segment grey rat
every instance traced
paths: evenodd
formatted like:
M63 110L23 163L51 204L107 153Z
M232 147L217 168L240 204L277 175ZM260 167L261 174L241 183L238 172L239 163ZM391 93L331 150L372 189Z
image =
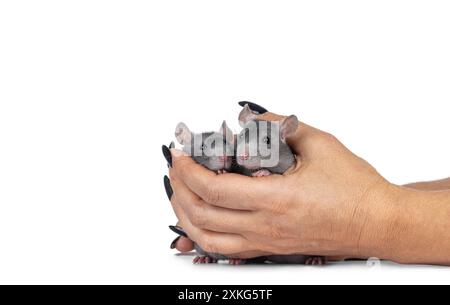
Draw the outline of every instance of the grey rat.
M175 131L175 135L179 143L183 145L183 151L189 155L198 163L211 170L221 173L228 171L232 165L234 154L234 137L232 132L224 121L221 126L220 130L217 132L210 132L194 133L190 131L186 124L182 123L182 122L178 124Z
M249 176L257 177L268 176L272 174L283 174L290 168L296 165L296 157L286 142L286 139L291 136L297 131L299 124L297 117L294 115L289 116L278 122L271 122L258 119L258 113L253 112L246 104L239 115L239 120L242 130L237 137L236 151L237 171L242 174ZM326 260L324 257L299 255L294 254L292 255L276 255L264 257L267 261L275 263L320 265L324 264Z
M257 119L258 114L252 111L247 104L239 115L239 123L243 129L237 137L236 160L241 172L246 175L251 176L263 176L273 174L282 174L297 163L295 156L286 142L286 138L290 136L296 132L299 123L296 116L292 115L278 122L266 121Z
M234 136L224 120L218 132L210 132L194 133L190 131L186 124L182 123L178 124L175 131L175 135L179 143L183 145L182 150L189 155L198 163L209 169L221 174L229 171L232 167L234 156ZM218 254L206 252L194 242L194 247L198 255L194 259L194 263L214 263L220 260L228 260L226 256ZM176 229L171 229L176 233L187 236L183 230L179 227L175 227Z
M175 135L179 143L183 145L182 150L193 158L193 160L207 168L221 174L239 169L234 162L235 148L235 137L224 120L218 132L210 132L194 133L189 129L185 123L180 122L177 126L175 131ZM245 261L232 258L216 253L210 253L203 250L198 244L194 242L194 248L198 255L194 258L193 262L198 264L209 263L215 263L219 260L228 260L230 264L240 264ZM187 235L182 228L177 226L170 228L176 233L186 237ZM262 258L255 258L257 259L247 260L246 263L255 262L260 262Z

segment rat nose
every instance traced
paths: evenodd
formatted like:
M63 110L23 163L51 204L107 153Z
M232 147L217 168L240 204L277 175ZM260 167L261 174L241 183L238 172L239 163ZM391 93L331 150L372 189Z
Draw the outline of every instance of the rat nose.
M246 151L245 153L241 154L239 157L240 160L247 160L249 159L249 155Z

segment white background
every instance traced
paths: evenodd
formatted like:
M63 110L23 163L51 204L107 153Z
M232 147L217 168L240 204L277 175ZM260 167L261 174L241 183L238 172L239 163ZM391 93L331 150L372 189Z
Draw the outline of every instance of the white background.
M262 1L210 1L2 1L0 5L0 280L4 283L321 283L450 283L450 269L442 267L406 266L384 263L378 268L367 268L364 262L336 264L321 268L298 266L193 266L190 257L175 256L169 245L175 235L166 227L176 222L163 188L162 179L167 170L160 146L172 141L175 124L183 120L196 131L217 129L224 118L237 131L238 100L251 100L279 113L295 114L308 123L333 133L355 152L369 161L389 180L397 184L450 176L449 110L450 96L450 3L446 1Z

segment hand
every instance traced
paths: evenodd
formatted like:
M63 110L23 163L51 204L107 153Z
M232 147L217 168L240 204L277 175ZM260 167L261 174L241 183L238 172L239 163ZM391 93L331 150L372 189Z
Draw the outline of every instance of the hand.
M448 231L450 210L449 205L450 193L421 192L395 186L384 179L366 162L353 154L333 136L305 124L301 124L297 132L288 142L299 159L297 166L283 175L255 178L229 174L219 176L197 164L180 151L172 150L173 166L170 170L171 182L174 192L171 202L180 223L190 237L206 251L222 253L234 257L244 258L270 254L303 254L333 256L375 257L405 262L450 263L450 243ZM267 112L261 118L271 120L278 120L282 117Z
M364 241L368 237L369 215L382 213L386 207L372 204L376 199L387 194L390 185L367 163L354 155L331 135L301 123L296 135L288 141L300 161L296 167L281 177L277 175L261 178L252 178L231 174L218 176L200 166L179 151L172 150L173 167L170 171L170 178L174 193L172 203L181 225L192 239L208 252L216 252L243 257L270 253L277 254L301 253L319 255L363 255ZM278 120L282 117L271 114L264 114L263 119Z

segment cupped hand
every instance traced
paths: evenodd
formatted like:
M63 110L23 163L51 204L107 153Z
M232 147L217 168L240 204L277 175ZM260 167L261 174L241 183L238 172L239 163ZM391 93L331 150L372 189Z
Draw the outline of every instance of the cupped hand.
M172 166L169 172L173 194L171 202L180 224L191 239L207 252L220 253L234 257L245 258L271 254L302 254L331 256L348 255L358 257L374 256L373 249L384 240L389 238L388 225L390 218L389 196L394 196L393 186L381 176L367 162L356 156L331 134L301 123L296 133L287 140L297 157L297 165L284 174L265 177L250 177L234 174L217 175L194 162L191 158L178 150L172 149ZM266 120L281 120L283 116L267 113L259 117ZM187 238L183 243L191 242Z

